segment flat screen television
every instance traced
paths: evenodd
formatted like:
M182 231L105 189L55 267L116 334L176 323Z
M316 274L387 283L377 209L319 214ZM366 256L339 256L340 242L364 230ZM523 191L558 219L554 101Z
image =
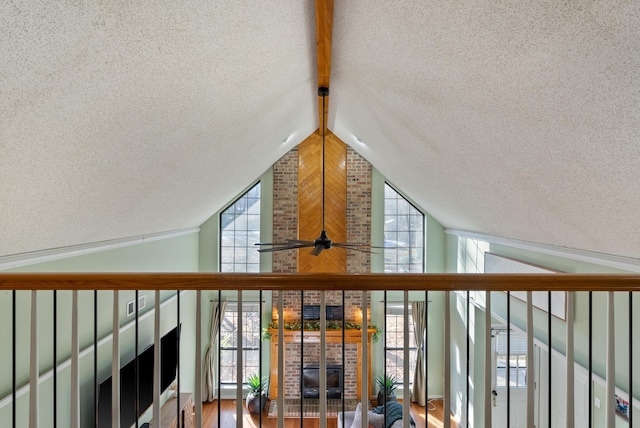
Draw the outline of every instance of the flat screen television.
M151 405L153 401L153 378L154 346L151 345L138 355L138 376L136 376L136 359L131 360L120 369L120 426L128 427L136 422L136 377L138 381L139 397L138 417L142 415ZM160 345L161 359L161 368L160 385L161 391L166 390L176 377L178 350L178 342L180 331L180 327L175 327L162 337ZM108 428L112 427L111 418L111 408L112 378L110 377L100 384L98 399L98 428Z
M320 398L320 370L319 365L307 365L309 366L304 366L302 375L303 389L303 398ZM326 365L326 384L327 398L342 398L342 366L336 365Z

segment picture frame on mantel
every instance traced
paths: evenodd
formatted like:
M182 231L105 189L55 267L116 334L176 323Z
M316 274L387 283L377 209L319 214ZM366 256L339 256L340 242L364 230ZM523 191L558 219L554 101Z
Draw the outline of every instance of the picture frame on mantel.
M484 273L491 273L530 274L541 273L559 273L557 271L533 264L492 253L486 252L484 260ZM562 320L566 320L566 304L567 292L554 292L551 292L551 314L556 317ZM548 293L544 291L532 293L532 305L537 308L548 313ZM513 291L510 295L525 302L527 301L527 293Z

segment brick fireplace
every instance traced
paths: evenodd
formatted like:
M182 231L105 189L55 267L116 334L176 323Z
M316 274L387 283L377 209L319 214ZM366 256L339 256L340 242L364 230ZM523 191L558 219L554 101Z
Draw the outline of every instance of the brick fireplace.
M284 389L286 398L300 398L300 380L301 366L319 364L320 356L319 332L305 330L304 348L304 360L301 359L300 330L285 330L285 355L285 385ZM359 392L358 375L358 362L363 358L360 354L361 338L361 330L347 330L347 337L345 341L344 384L344 390L345 398L358 398ZM283 297L284 319L285 324L295 322L299 322L302 318L302 305L320 305L320 291L304 291L304 302L301 301L301 292L284 292ZM362 296L362 291L346 291L344 301L345 321L360 324L362 320L361 302ZM325 352L327 365L343 365L342 356L342 339L340 330L334 331L329 330ZM271 385L270 392L272 397L277 394L277 380L273 377L277 375L277 330L271 332L276 335L271 339L272 355ZM330 291L325 293L325 299L326 305L342 305L342 293ZM279 296L279 292L273 292L273 307L277 308ZM331 339L329 335L336 336ZM369 342L369 352L371 347Z
M346 238L348 242L371 242L371 203L372 169L371 164L346 145ZM280 242L290 239L298 239L298 167L299 163L297 147L282 157L274 166L273 233L273 242ZM301 365L319 364L319 339L314 339L312 332L305 332L304 347L304 361L301 360L300 332L289 332L285 334L299 333L297 339L291 336L285 346L285 398L300 398L300 385ZM351 337L345 345L344 390L345 398L356 398L359 393L358 376L358 367L361 332L357 330L350 333ZM303 303L300 292L287 292L283 294L284 322L294 322L302 320L302 305L320 305L320 291L305 290ZM298 272L298 251L293 251L273 252L272 272ZM358 291L345 292L345 321L361 324L362 319L361 303L362 293ZM346 253L346 273L366 273L371 271L370 254L351 251ZM328 343L333 339L328 339L326 353L327 365L342 365L342 343ZM272 366L271 397L277 394L277 380L274 382L274 363L277 359L277 340L272 340ZM342 292L327 292L325 297L327 305L342 305ZM273 292L273 308L277 308L279 296L278 292ZM329 251L345 251L334 248ZM277 363L275 373L277 378Z

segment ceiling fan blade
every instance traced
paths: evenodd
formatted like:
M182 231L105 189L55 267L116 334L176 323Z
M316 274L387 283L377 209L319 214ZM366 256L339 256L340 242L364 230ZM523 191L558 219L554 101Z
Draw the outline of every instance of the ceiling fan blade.
M289 245L275 246L271 248L261 248L256 251L261 252L272 252L284 250L287 250L303 248L308 248L313 246L313 244L309 245L305 244L299 244L295 245Z
M366 246L355 246L351 244L347 244L347 245L340 243L334 243L333 246L335 247L342 248L346 250L350 250L373 254L378 254L377 252L373 251L370 250L371 247L364 245Z
M380 246L374 246L369 244L363 243L344 243L341 242L337 243L333 243L333 245L337 245L343 247L361 247L372 248L376 248L383 249L381 248L392 249L396 248L398 247Z
M255 243L255 245L273 245L277 246L300 245L314 245L313 241L292 240L288 240L283 242L263 243Z
M364 243L355 243L339 242L335 242L334 245L339 245L343 247L371 247L371 245Z
M323 251L325 247L322 245L316 245L312 251L310 255L317 256Z

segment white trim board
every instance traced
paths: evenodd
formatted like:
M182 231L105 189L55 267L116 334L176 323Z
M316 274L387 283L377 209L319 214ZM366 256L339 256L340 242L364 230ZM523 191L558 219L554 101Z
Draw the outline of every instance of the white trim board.
M527 241L473 232L451 229L445 229L445 234L461 237L465 237L534 252L572 260L595 264L633 272L640 272L640 259L593 252Z
M0 271L47 262L99 252L141 244L200 232L199 227L169 231L137 236L104 241L82 244L18 254L0 257Z

